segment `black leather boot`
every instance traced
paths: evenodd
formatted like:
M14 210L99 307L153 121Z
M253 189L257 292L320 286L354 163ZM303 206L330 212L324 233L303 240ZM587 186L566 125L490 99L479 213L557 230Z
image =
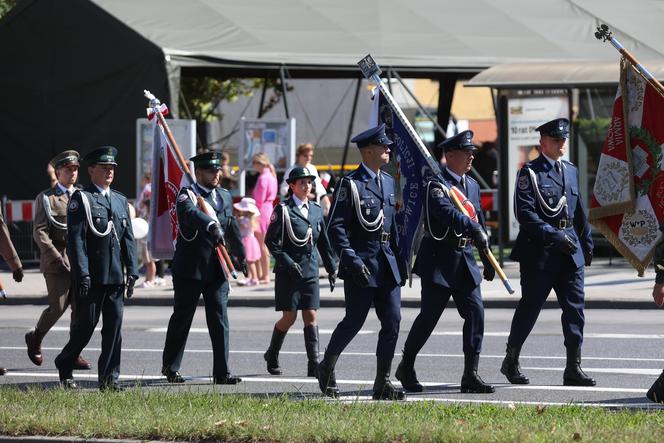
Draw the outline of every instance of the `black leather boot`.
M491 385L485 383L478 374L479 353L470 353L465 355L465 360L464 371L461 382L461 393L491 393L495 392L495 388Z
M267 364L267 371L272 375L281 375L282 373L281 369L279 366L278 356L287 332L283 332L275 327L273 331L270 344L268 350L264 354L264 358Z
M505 375L510 383L515 384L529 384L529 380L521 371L519 362L519 358L521 347L511 346L508 342L506 352L506 356L502 363L500 371Z
M581 349L577 347L571 348L567 348L567 361L563 379L563 384L569 386L595 386L596 384L595 380L587 375L580 367L581 359Z
M654 402L659 403L664 403L664 370L659 377L649 389L646 395L648 399Z
M373 394L372 398L375 400L405 400L405 394L403 390L394 386L389 379L390 376L392 359L385 359L377 358L377 365L376 376L373 388Z
M405 390L411 392L423 392L423 386L418 382L414 366L415 357L407 355L405 352L402 352L402 359L397 368L395 374L396 379L400 381Z
M340 393L336 383L336 379L334 369L339 356L340 355L333 355L326 352L322 361L318 365L316 372L316 376L318 380L320 389L323 394L330 397L338 397Z
M310 325L303 328L304 334L305 347L308 359L307 370L307 377L316 377L316 369L318 365L319 351L319 340L318 325Z

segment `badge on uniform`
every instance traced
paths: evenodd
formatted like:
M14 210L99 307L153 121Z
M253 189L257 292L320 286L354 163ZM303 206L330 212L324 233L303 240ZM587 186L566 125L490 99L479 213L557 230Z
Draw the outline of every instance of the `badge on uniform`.
M527 175L523 175L519 177L518 183L518 187L520 190L524 190L528 189L529 185L529 178Z
M75 200L71 200L69 206L69 211L71 212L75 212L77 211L79 206L77 201Z
M277 214L276 211L273 211L272 216L271 214L270 221L271 223L275 222L277 218Z
M438 187L434 187L431 193L432 198L441 198L445 195L444 194L442 189Z
M342 186L339 191L337 198L338 201L345 201L345 200L347 196L347 190L346 188Z
M186 194L182 193L184 194L180 194L180 196L178 198L178 202L183 202L188 198Z

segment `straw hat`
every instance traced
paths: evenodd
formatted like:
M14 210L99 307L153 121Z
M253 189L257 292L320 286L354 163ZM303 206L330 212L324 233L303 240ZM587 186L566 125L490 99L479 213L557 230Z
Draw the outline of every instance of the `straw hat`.
M243 197L240 202L233 204L234 208L240 211L250 212L255 215L260 215L260 212L257 207L254 199L249 197Z

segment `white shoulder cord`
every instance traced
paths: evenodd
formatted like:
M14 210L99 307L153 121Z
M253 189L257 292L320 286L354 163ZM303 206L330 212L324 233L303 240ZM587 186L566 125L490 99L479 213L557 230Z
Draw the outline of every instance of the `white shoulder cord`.
M538 198L539 205L544 212L550 213L549 217L555 217L559 215L566 204L566 197L564 194L558 202L558 204L553 208L548 205L542 196L539 189L536 175L532 169L527 168L532 182L534 190Z
M43 200L43 204L46 216L50 224L51 224L57 229L63 230L67 230L67 224L59 222L53 217L49 199L44 193L42 196Z
M430 224L429 209L429 191L432 181L427 182L427 187L425 199L426 227L430 235L434 240L439 241L443 240L447 235L450 228L449 224L442 237L436 237L432 229ZM446 186L441 183L440 186L446 196L451 199L449 195L449 190ZM452 231L456 238L460 238L463 233L458 233L454 230Z
M374 232L383 227L384 216L383 209L381 208L375 220L370 222L363 217L360 206L359 193L356 185L353 180L349 180L353 200L356 214L360 223L367 232Z
M96 229L93 222L91 212L90 203L87 196L83 191L78 190L74 192L80 192L82 202L86 215L89 227L92 233L98 237L105 237L111 233L111 231L115 232L114 227L113 221L109 220L105 231L101 232ZM115 234L116 238L117 240L117 234Z
M432 181L428 181L427 186L425 200L425 207L427 230L433 239L437 241L443 240L447 235L449 231L449 225L444 234L440 237L436 237L432 229L430 224L429 209L429 191ZM447 196L449 192L445 186L441 184L443 191Z
M190 242L196 239L199 230L195 230L193 236L189 238L185 237L185 236L182 229L180 228L179 219L178 220L178 231L183 240L187 242ZM197 205L197 201L196 197L193 192L189 189L185 189L189 197L194 205ZM176 218L177 216L177 210L176 212Z
M308 227L305 236L301 239L296 237L292 227L291 221L288 209L285 204L281 204L282 208L282 221L283 225L282 230L282 245L283 243L283 239L284 231L286 231L290 240L295 246L300 247L304 246L310 242L313 244L313 239L312 230L311 226Z

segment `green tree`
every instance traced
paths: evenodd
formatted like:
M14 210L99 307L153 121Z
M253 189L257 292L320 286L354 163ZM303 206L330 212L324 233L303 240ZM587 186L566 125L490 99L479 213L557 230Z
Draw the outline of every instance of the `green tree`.
M262 115L279 103L281 96L281 89L279 81L251 78L247 79L233 78L223 80L212 77L182 77L180 85L181 89L181 95L179 103L179 111L181 116L196 120L198 150L206 150L207 130L207 123L223 119L223 114L218 112L219 104L223 102L232 103L242 96L250 96L258 89L262 89L267 80L267 88L271 88L273 91L264 104L262 111Z
M16 0L0 0L0 18L2 17L12 9L16 4Z

